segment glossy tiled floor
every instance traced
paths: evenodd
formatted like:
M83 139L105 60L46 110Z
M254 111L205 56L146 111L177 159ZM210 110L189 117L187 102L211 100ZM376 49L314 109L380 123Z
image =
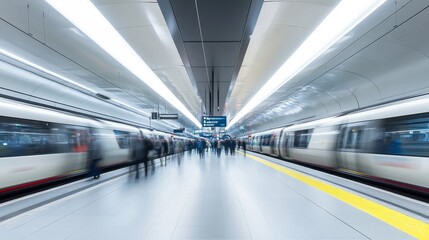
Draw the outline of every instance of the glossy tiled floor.
M119 177L29 212L14 219L0 223L0 239L8 240L17 239L66 239L70 240L87 239L260 239L268 240L273 239L412 239L410 236L367 214L286 175L241 155L217 157L209 152L202 161L194 154L186 153L180 162L176 159L169 161L166 167L157 166L151 170L149 176L136 180L132 174Z

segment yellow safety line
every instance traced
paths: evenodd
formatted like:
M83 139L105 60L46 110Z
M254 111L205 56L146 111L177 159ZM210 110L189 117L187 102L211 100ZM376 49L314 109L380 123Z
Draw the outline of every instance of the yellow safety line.
M285 167L252 155L247 154L247 157L288 175L296 179L322 191L344 202L381 220L418 239L429 240L429 224L421 221L389 208L369 200L346 191L315 179Z

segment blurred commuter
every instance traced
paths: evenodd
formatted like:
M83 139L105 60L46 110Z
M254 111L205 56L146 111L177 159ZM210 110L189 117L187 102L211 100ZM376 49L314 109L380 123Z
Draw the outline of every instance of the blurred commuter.
M100 176L99 162L102 160L101 149L101 145L95 134L92 131L89 136L88 157L89 164L89 168L88 175L92 177L94 178L92 179L98 179Z
M177 155L178 159L178 163L180 166L180 163L182 156L184 152L184 147L183 142L179 140L179 142L178 140L176 144L175 148L176 147L175 151Z
M233 157L235 154L236 143L235 139L232 139L230 143L230 153Z
M202 158L202 150L203 152L202 147L202 143L200 139L198 139L196 143L197 152L200 158L201 160Z
M143 162L143 139L141 135L139 133L139 135L136 139L133 144L133 159L135 167L136 174L135 178L138 179L139 177L139 164Z
M212 140L211 143L211 148L212 152L214 152L215 154L217 146L216 144L216 140Z
M205 139L202 139L202 155L203 159L204 159L205 154L207 146L207 143Z
M163 160L162 160L164 157L164 164L166 167L168 153L169 149L168 148L168 144L166 140L164 139L162 139L162 146L161 144L162 152L162 156L160 156L161 167L162 165L163 167Z
M217 156L220 157L221 155L221 150L222 144L220 140L217 140L217 147L216 145L217 149Z
M243 140L241 146L242 144L243 153L244 151L244 156L246 156L246 142L247 141Z
M227 156L229 151L230 145L230 141L231 140L227 139L225 141L224 139L224 143L223 141L224 145L225 155Z
M145 176L149 175L148 174L148 170L149 152L154 148L152 143L150 139L146 137L144 137L143 142L143 151L142 157L145 169Z
M239 138L237 141L237 149L239 150L241 146L241 142Z
M175 145L174 140L173 138L169 140L169 145L170 155L172 159L175 153Z
M207 145L206 152L209 152L209 148L211 150L212 143L210 142L212 141L206 141Z
M161 140L160 139L156 139L152 138L153 141L152 142L154 145L155 154L154 158L151 159L159 158L157 157L161 158L162 146ZM152 163L153 165L153 162Z

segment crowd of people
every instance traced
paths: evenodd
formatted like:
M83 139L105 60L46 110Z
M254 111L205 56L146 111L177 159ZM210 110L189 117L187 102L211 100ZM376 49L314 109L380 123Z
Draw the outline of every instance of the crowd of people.
M152 167L155 167L154 159L159 158L161 166L166 166L168 157L177 157L179 166L185 150L188 150L191 154L194 148L196 150L200 159L204 159L206 152L210 151L216 154L220 158L223 147L225 155L229 155L234 156L236 149L241 149L246 157L246 142L239 139L213 139L211 140L202 138L185 142L184 140L164 139L159 139L151 138L148 136L139 135L134 137L131 141L131 162L132 160L136 179L140 178L140 164L144 165L145 176L148 176L149 162ZM88 155L89 167L88 175L97 180L100 176L100 171L97 164L102 160L101 155L102 157L99 139L94 134L90 134Z
M246 142L239 139L226 139L224 140L220 139L216 139L210 140L202 138L203 139L198 139L195 143L195 147L200 157L200 159L204 159L205 153L206 152L210 151L217 154L218 157L221 157L222 147L226 156L229 154L234 157L236 149L242 149L244 153L245 156L246 154Z

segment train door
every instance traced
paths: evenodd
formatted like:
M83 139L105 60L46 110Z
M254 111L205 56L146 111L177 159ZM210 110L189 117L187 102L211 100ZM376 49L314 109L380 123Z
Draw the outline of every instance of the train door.
M290 149L292 144L293 144L294 132L289 132L291 133L285 133L285 137L284 144L283 143L282 147L284 151L284 157L287 159L291 159Z
M362 148L362 142L364 133L368 123L364 122L352 124L346 124L341 126L337 144L337 167L339 168L356 171L360 171L359 160L358 158Z
M274 133L271 139L270 146L270 154L274 155L278 155L276 147L277 145L276 146L277 142L277 135L275 134Z

